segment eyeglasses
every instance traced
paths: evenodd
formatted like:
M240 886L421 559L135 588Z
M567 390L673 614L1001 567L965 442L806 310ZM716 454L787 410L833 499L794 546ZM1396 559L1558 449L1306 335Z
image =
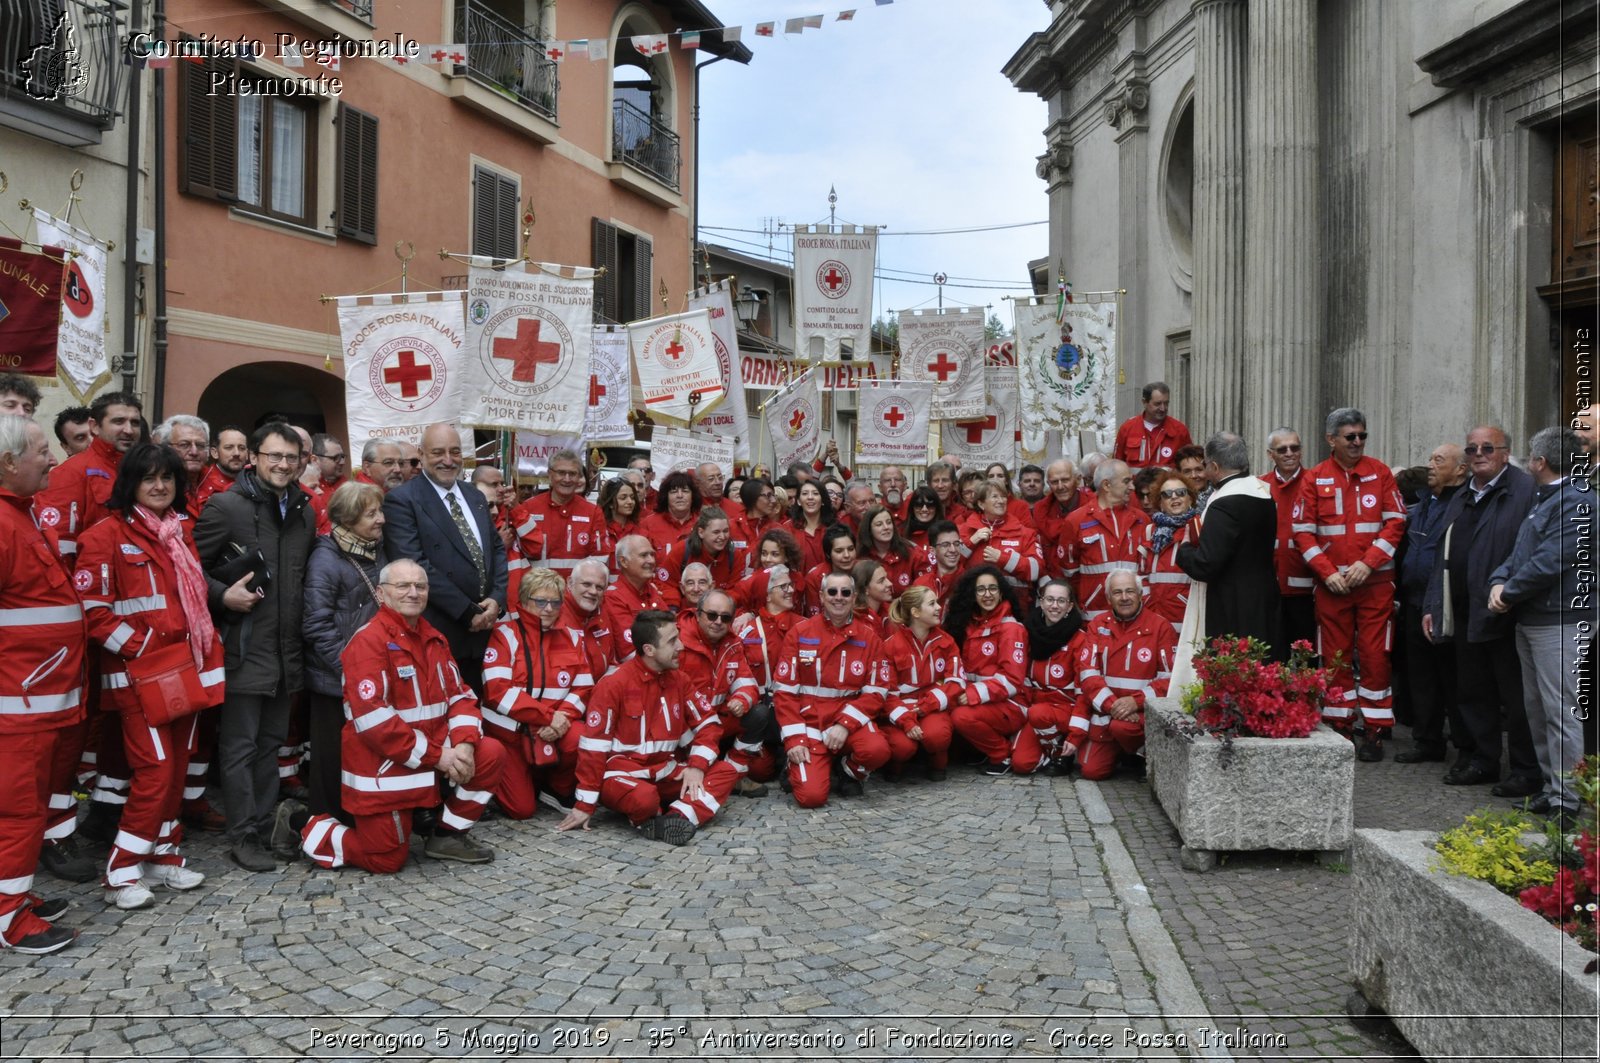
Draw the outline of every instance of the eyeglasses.
M936 502L929 500L918 500L912 503L913 508L927 508L931 509L936 507Z
M418 468L421 464L421 458L412 458L410 459L403 459L401 464L407 464L413 468Z
M1174 489L1172 490L1164 490L1160 492L1160 498L1167 499L1184 498L1188 496L1189 492L1185 489Z
M1369 433L1365 432L1353 432L1341 435L1341 439L1347 442L1365 442L1368 438Z
M1041 606L1052 606L1067 607L1071 605L1071 600L1067 598L1050 597L1052 598L1042 598L1040 601Z
M173 449L185 452L199 452L207 449L207 445L202 442L186 442L184 443L170 443L167 445Z
M346 460L346 455L341 453L339 454L323 454L314 452L315 456L321 459L333 461L337 463L342 462Z
M700 614L711 621L725 623L731 623L734 617L734 613L730 612L721 612L702 609Z
M402 593L414 591L419 592L426 592L428 588L428 582L383 582L381 585L393 588Z
M779 585L775 584L769 586L769 592L792 592L794 588L791 582Z
M934 545L934 550L957 549L961 546L960 540L947 541L936 542Z
M1001 592L997 585L982 585L975 588L975 594L979 596L997 595Z
M824 589L824 593L829 597L842 598L849 598L854 596L855 592L853 588L847 588L831 587Z
M558 608L562 603L561 599L555 598L556 599L535 597L528 600L535 609L540 610Z
M261 452L256 455L259 462L270 465L293 464L298 463L300 459L300 453L276 452Z
M1496 450L1503 449L1509 449L1509 447L1503 447L1490 444L1469 444L1463 448L1465 454L1470 456L1485 455L1492 455Z
M1299 453L1302 449L1302 445L1297 444L1293 445L1286 445L1272 448L1273 452L1279 454Z

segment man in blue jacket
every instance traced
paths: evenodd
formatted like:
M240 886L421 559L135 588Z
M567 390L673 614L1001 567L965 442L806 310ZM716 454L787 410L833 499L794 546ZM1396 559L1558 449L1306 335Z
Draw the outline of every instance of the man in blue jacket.
M1592 638L1595 621L1595 492L1586 478L1569 474L1581 462L1579 437L1569 429L1550 427L1532 437L1527 466L1537 485L1536 501L1517 534L1510 557L1491 574L1488 608L1498 615L1514 614L1516 643L1524 674L1526 707L1545 789L1529 807L1558 817L1564 830L1571 830L1577 821L1578 800L1566 776L1583 756L1582 720L1589 709L1578 700L1578 664Z
M1405 675L1411 701L1414 748L1395 754L1396 764L1441 761L1446 759L1445 720L1450 719L1450 735L1463 768L1470 760L1473 741L1458 712L1454 650L1449 641L1435 642L1422 633L1423 604L1444 528L1443 518L1451 500L1468 478L1468 466L1460 443L1442 443L1428 457L1428 493L1409 510L1404 551L1400 559L1401 633L1409 666Z

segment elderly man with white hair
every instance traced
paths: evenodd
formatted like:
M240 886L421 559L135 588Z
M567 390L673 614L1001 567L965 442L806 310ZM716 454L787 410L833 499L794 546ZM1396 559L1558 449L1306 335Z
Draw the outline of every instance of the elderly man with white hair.
M1075 751L1084 779L1099 780L1112 776L1121 760L1141 774L1144 742L1144 713L1150 699L1167 695L1178 638L1170 623L1160 614L1144 608L1138 574L1120 569L1107 575L1105 588L1110 608L1087 626L1088 639L1078 657L1079 703L1069 725L1067 743Z
M1061 574L1073 581L1075 598L1086 615L1093 618L1108 608L1105 586L1107 575L1116 570L1139 571L1143 554L1149 516L1129 503L1133 480L1131 468L1121 460L1107 459L1097 465L1094 473L1095 501L1072 512L1061 523L1059 534L1059 566Z

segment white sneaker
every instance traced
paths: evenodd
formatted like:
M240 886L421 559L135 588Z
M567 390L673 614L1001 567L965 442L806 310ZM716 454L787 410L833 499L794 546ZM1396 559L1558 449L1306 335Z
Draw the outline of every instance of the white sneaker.
M157 886L176 891L186 891L196 888L205 881L205 874L180 865L162 864L146 862L144 870L145 878Z
M141 883L137 881L120 887L109 887L105 889L105 898L107 903L121 910L135 910L151 906L155 903L153 893Z

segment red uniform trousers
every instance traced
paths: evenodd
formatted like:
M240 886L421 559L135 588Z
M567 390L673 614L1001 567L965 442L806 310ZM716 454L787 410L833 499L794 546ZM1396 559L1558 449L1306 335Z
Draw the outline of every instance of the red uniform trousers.
M1344 691L1343 701L1325 703L1322 710L1324 723L1348 735L1359 713L1369 737L1384 738L1394 723L1391 675L1394 586L1393 582L1370 582L1345 595L1337 595L1320 585L1315 593L1315 608L1318 630L1318 651L1326 665L1335 653L1342 656L1340 666L1333 671L1333 682Z
M721 808L737 783L741 773L725 760L717 760L704 774L701 796L691 802L680 798L683 772L688 765L675 760L652 766L628 757L611 757L607 761L600 792L601 804L625 816L635 827L666 811L677 812L698 827L705 827Z
M399 871L409 854L413 808L406 808L384 812L352 815L354 827L346 827L330 815L311 816L302 831L302 849L318 865L327 868L352 866L383 875ZM466 785L448 790L439 822L445 828L459 833L469 829L481 816L506 766L505 748L487 734L474 744L475 774Z
M825 804L831 791L831 778L833 763L838 757L840 768L853 779L864 781L869 774L882 768L891 759L890 745L876 725L870 723L852 732L838 754L829 751L821 739L807 735L801 740L810 753L810 761L805 764L788 763L789 778L796 805L803 808L820 807Z
M719 720L722 730L721 749L727 762L742 774L748 774L753 781L766 782L778 777L778 753L762 744L761 735L752 735L746 738L744 734L745 721L750 717L749 711L743 716L737 716L727 711L719 711Z
M540 783L550 793L571 795L576 787L575 769L582 722L571 724L563 736L554 743L546 743L540 736L512 733L485 720L484 731L501 743L505 756L505 767L498 783L493 789L493 795L507 818L522 820L530 818L536 813ZM541 764L535 754L536 746L553 746L557 758L554 762Z
M185 862L179 850L183 834L180 815L186 771L197 732L198 721L205 711L184 716L158 727L150 724L139 709L128 709L114 715L120 716L121 729L132 776L118 831L109 856L105 877L106 886L119 887L140 881L145 862L182 866Z
M1048 758L1054 756L1061 736L1070 717L1070 708L1042 700L1030 704L1026 710L1026 725L1017 731L1012 743L1010 756L1013 771L1018 774L1030 774L1038 770Z
M1013 737L1025 726L1026 716L1022 707L1009 699L976 705L958 705L952 711L952 722L955 731L993 763L999 763L1010 755Z
M202 712L198 714L197 734L187 769L183 795L185 811L198 811L205 800L209 771L216 747L218 713Z
M1142 712L1137 720L1127 721L1111 719L1108 724L1091 726L1088 737L1078 752L1078 759L1083 779L1094 781L1109 778L1114 772L1118 756L1123 753L1136 754L1144 747L1144 724Z
M904 764L914 757L919 747L927 754L927 767L941 771L948 766L950 746L953 740L954 731L949 711L940 710L922 716L916 721L924 733L920 745L897 726L880 722L879 729L890 748L890 762L897 766Z
M32 883L43 840L50 792L51 766L58 760L57 747L64 744L71 727L13 734L0 734L0 755L7 767L0 775L0 936L7 945L49 928L45 922L32 913Z
M284 744L279 747L277 757L280 783L287 786L299 783L300 766L308 751L309 719L309 696L304 690L291 694L287 730Z

